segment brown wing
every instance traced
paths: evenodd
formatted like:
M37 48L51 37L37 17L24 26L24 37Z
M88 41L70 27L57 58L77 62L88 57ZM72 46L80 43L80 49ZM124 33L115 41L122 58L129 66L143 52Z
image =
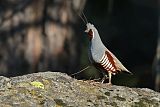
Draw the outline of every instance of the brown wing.
M113 60L115 63L115 65L118 71L125 71L131 74L132 74L129 70L125 68L121 62L115 57L115 55L108 50L107 52L111 54L109 55L111 55Z

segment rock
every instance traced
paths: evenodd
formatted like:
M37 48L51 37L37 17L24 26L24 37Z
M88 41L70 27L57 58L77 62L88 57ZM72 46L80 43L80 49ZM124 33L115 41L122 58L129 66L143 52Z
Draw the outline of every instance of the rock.
M11 78L7 78L2 76L0 76L0 107L59 107L63 106L68 107L85 107L87 106L96 107L148 107L152 106L153 107L159 107L160 105L160 93L154 91L146 88L131 88L123 86L118 86L114 85L110 86L106 84L102 84L97 82L91 81L89 81L77 80L63 73L57 72L44 72L42 73L37 73L20 76Z

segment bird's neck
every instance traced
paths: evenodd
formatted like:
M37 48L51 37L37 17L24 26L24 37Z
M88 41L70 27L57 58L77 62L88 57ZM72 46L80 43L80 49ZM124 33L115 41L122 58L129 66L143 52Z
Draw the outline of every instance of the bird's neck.
M98 33L99 32L95 32L94 38L92 38L92 40L90 42L90 47L93 48L98 48L99 46L103 46L102 40L101 39Z

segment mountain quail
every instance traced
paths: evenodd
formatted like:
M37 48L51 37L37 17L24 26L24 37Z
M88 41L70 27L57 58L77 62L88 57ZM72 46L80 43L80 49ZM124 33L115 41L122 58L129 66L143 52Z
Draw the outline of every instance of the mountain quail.
M108 72L109 79L109 83L107 84L111 84L111 78L112 74L114 75L120 71L125 71L129 73L132 73L126 69L122 64L115 56L115 55L108 50L104 45L101 40L101 39L97 30L94 26L93 24L87 23L86 26L87 27L85 31L88 35L90 41L89 48L89 56L88 54L90 62L98 69L104 73L106 72L106 73ZM105 75L102 80L102 84L106 78L107 75Z

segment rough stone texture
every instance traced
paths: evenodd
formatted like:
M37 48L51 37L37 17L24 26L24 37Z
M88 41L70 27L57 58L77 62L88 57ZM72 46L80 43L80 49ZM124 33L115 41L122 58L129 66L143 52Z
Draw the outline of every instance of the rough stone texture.
M10 78L2 77L1 75L0 80L0 107L64 107L84 107L88 106L95 107L146 107L159 107L160 105L160 93L144 88L131 88L123 86L114 86L116 85L108 86L107 84L103 84L97 83L93 81L89 81L77 80L65 74L57 72L46 72L42 73L37 73L21 76Z

